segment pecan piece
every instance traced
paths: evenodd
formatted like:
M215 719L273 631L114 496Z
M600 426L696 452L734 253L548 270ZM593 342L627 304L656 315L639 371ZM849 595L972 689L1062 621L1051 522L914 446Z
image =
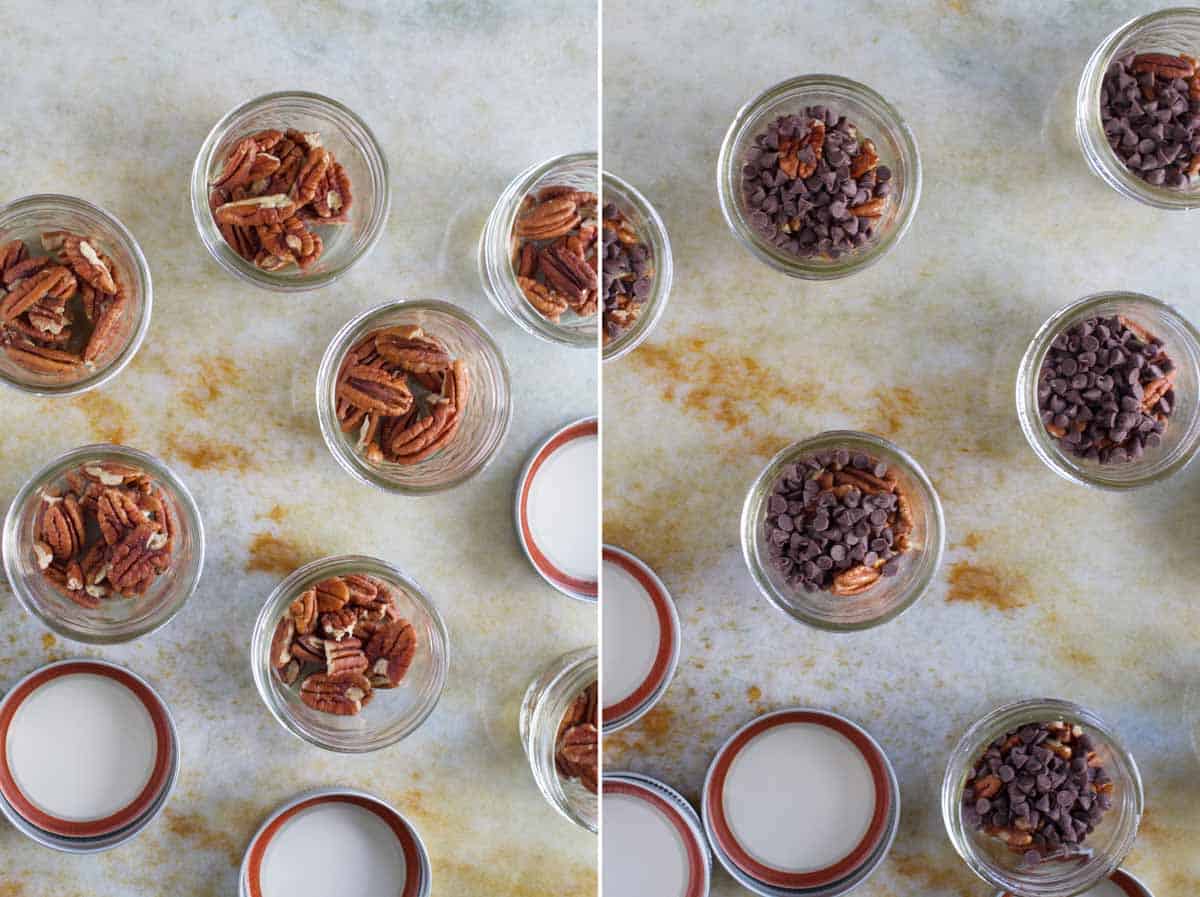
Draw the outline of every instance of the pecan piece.
M243 227L275 224L286 220L294 215L298 207L296 202L286 194L271 194L227 202L215 210L216 221L220 224L238 225Z
M362 410L390 416L403 415L412 408L413 397L403 374L393 374L377 366L354 365L343 371L343 378L336 388L336 395Z
M285 666L291 662L293 657L291 648L296 626L290 616L286 615L280 619L273 634L270 655L272 666L277 669Z
M289 194L295 201L297 207L305 205L312 201L325 178L331 159L330 153L322 147L316 146L309 149Z
M94 362L109 351L115 343L118 335L118 329L128 304L127 298L123 293L104 306L90 336L83 355L83 362L88 363Z
M30 276L53 262L49 255L33 258L27 258L3 268L3 282L6 287L10 287L18 281ZM21 247L25 248L24 243L20 243Z
M72 353L29 344L21 345L5 345L4 350L13 362L33 372L50 375L63 375L73 373L82 363L82 358Z
M61 296L70 296L76 291L76 278L67 268L55 265L44 268L31 276L13 284L8 294L0 304L0 320L7 324L31 308L48 295Z
M259 149L255 138L251 136L241 139L227 157L223 168L220 174L210 182L210 186L230 190L249 182L250 178L250 172L254 165Z
M153 524L143 523L123 538L113 549L108 578L114 589L125 595L138 595L144 593L161 569L161 564L156 551L149 546L155 534Z
M323 613L341 609L349 601L350 591L344 581L335 577L318 582L314 588L318 611Z
M103 490L97 499L96 512L99 528L105 542L110 546L118 545L129 532L146 523L144 513L128 492L122 489L109 487Z
M869 200L863 203L849 208L848 212L856 217L875 218L882 217L887 203L887 197L880 196Z
M0 245L0 274L7 275L8 270L26 259L28 255L28 250L23 240L13 240ZM5 284L9 282L5 275Z
M326 172L324 180L318 187L312 201L312 207L319 219L327 219L344 216L352 204L351 182L342 165L333 160Z
M586 302L590 292L596 288L596 274L585 261L565 244L555 244L540 253L539 264L548 286L558 293L565 296L571 306L578 306Z
M432 414L411 424L391 438L389 448L395 462L401 464L414 464L427 459L445 446L457 432L468 397L468 375L465 365L460 358L453 362L451 373L445 377L441 399L435 406Z
M96 289L107 294L115 294L118 290L113 274L105 260L100 255L90 242L72 234L68 234L64 237L61 252L67 262L78 277Z
M868 172L873 170L878 166L879 158L874 143L869 139L864 139L861 143L859 152L855 157L850 168L850 176L856 180Z
M360 674L335 677L320 672L307 677L300 686L300 697L305 704L318 711L331 714L348 716L358 714L372 697L372 689L370 681Z
M444 344L437 338L426 334L420 326L400 326L379 331L375 336L375 347L380 356L407 371L414 373L427 373L447 370L451 365L452 359Z
M578 213L578 205L572 196L565 194L537 204L518 219L514 227L514 233L519 237L536 240L547 240L566 235L580 225L581 219Z
M860 594L872 586L881 577L881 572L877 568L859 565L850 568L835 576L830 591L834 594L841 596L851 596Z
M361 674L368 670L368 662L360 640L350 637L340 641L324 640L326 670L328 675L335 676Z
M1138 54L1133 58L1130 69L1134 74L1149 73L1171 80L1191 78L1196 72L1194 64L1185 58L1168 54L1155 52Z
M344 607L339 610L326 612L320 615L320 629L325 638L334 642L339 642L348 637L352 634L358 621L358 614L352 607Z
M86 534L86 527L82 512L76 496L69 494L61 500L47 503L43 510L40 528L40 538L51 550L55 559L64 560L72 558L82 550Z
M369 607L380 592L382 584L368 576L357 574L351 574L341 578L350 591L349 604L360 607Z
M365 653L370 666L370 676L373 686L380 688L395 688L402 681L410 667L416 653L417 641L415 629L409 622L401 620L378 627L367 643Z
M317 602L315 590L310 589L301 594L289 607L289 612L294 623L297 635L308 635L314 631L317 621Z
M297 636L291 647L292 655L303 664L325 665L325 651L324 640L312 633Z
M551 321L558 322L569 305L567 299L532 278L518 276L517 281L525 297L538 312Z

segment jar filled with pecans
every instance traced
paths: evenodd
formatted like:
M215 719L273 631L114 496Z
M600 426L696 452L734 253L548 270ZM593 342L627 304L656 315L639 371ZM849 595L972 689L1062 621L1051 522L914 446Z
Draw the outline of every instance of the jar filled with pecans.
M595 648L584 648L565 654L551 662L527 688L520 710L519 732L536 784L551 806L576 824L593 832L598 832L599 802L598 798L599 766L598 698L597 690L598 656Z

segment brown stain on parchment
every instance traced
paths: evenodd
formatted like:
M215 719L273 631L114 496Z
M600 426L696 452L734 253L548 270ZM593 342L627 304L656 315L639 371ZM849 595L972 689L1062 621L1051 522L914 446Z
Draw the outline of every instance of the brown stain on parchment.
M952 545L951 548L963 548L969 550L975 550L979 548L984 537L979 532L971 531L964 536L962 540Z
M242 387L243 372L233 359L226 356L218 356L200 359L196 364L196 371L187 387L179 391L178 400L198 417L206 415L211 405L218 401L229 389Z
M882 435L893 436L902 429L906 421L922 419L924 412L915 392L907 387L893 386L874 390L872 394L875 404L875 414L879 421Z
M1024 574L1006 571L991 565L958 560L950 567L948 578L949 587L946 598L947 603L962 602L979 604L1005 612L1013 611L1027 606L1031 602L1030 585Z
M42 646L45 651L50 652L54 648L57 643L54 635L50 633L43 633L41 637Z
M517 853L507 849L502 854L498 852L492 861L476 862L464 862L453 857L433 853L431 861L439 881L448 883L447 893L469 895L503 895L507 897L543 897L552 893L556 897L595 897L597 890L597 871L582 864L553 865L547 862L547 856L540 852Z
M289 539L281 538L269 532L255 533L249 548L249 556L245 566L246 572L264 572L287 575L311 559L302 547Z
M204 471L230 471L240 473L246 473L258 466L254 456L242 446L236 444L220 442L197 436L186 436L176 433L167 435L167 455L180 460L194 469Z
M181 813L168 808L164 812L167 830L173 835L188 842L195 849L225 854L231 866L238 866L241 862L244 846L234 840L232 836L224 830L210 826L205 817L198 813Z
M135 429L129 409L119 401L100 392L90 392L71 399L71 404L83 413L91 438L95 441L117 444L127 444Z
M280 524L287 517L287 509L277 503L266 513L258 516L262 518L268 519Z
M757 685L753 685L746 689L747 700L751 703L756 703L762 700L762 691Z
M918 884L921 890L911 893L926 893L932 891L951 893L965 897L974 897L978 894L980 883L968 870L957 861L957 857L940 862L932 856L919 852L909 854L893 851L887 861L898 876Z
M6 881L0 880L0 897L25 897L26 893L25 887L23 883L19 881Z

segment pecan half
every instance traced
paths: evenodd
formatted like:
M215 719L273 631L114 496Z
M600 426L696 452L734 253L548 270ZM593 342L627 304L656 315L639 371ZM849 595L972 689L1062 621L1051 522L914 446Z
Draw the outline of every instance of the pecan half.
M319 619L321 632L326 639L338 642L350 636L354 630L359 618L357 613L352 607L343 607L342 609L321 614Z
M869 171L873 170L878 166L879 158L875 145L870 139L865 139L861 142L859 154L853 158L850 170L850 176L855 179L860 178Z
M68 296L74 293L77 283L73 274L65 267L55 265L46 267L30 276L13 284L8 294L0 304L0 319L5 323L9 323L35 305L48 295L61 296Z
M30 344L4 345L4 351L15 363L28 370L38 373L50 375L64 375L71 374L82 365L82 359L73 353Z
M145 516L142 510L130 494L122 489L109 487L103 490L97 500L96 512L98 525L105 542L111 546L118 544L131 531L144 524Z
M392 436L388 448L395 463L409 465L425 460L446 446L457 432L468 397L469 387L467 369L460 358L453 362L451 371L444 379L441 401L436 404L431 415L414 422Z
M315 590L307 590L289 605L289 613L295 626L296 633L300 635L308 635L314 631L317 621L317 602Z
M258 145L254 137L245 137L237 143L226 158L222 171L218 176L210 181L210 186L231 190L250 181L250 172L253 168L258 151Z
M567 299L555 292L545 285L531 278L518 276L517 281L523 293L532 306L542 315L551 321L558 322L569 306Z
M64 560L72 558L82 550L86 533L84 518L78 502L74 495L67 495L63 500L46 503L43 509L40 530L40 538L51 550L55 559Z
M324 640L326 670L329 676L337 676L364 673L368 668L368 662L359 639L350 637L340 641Z
M113 548L108 577L114 588L125 595L136 595L143 594L157 575L162 571L162 562L156 550L149 546L157 530L150 524L144 523L128 534Z
M324 613L341 609L349 601L350 593L348 586L339 578L334 577L317 583L314 588L318 611Z
M123 294L118 294L114 299L105 305L95 325L84 351L83 358L85 363L94 362L109 351L116 344L119 326L128 305L128 298Z
M277 669L285 666L292 661L293 657L291 649L296 626L290 616L284 616L278 623L272 638L271 651L271 663Z
M420 326L399 326L380 331L375 335L375 349L383 358L409 372L418 373L441 372L451 367L452 359L442 340L426 334Z
M78 277L96 289L107 294L116 294L117 286L109 266L89 241L68 233L64 238L61 251L65 259Z
M878 218L883 216L885 208L887 204L887 197L880 196L869 200L859 205L853 206L848 209L849 214L859 217L872 218Z
M343 372L342 377L335 390L338 397L363 410L389 416L403 415L412 408L413 396L403 374L394 374L378 366L352 365Z
M529 239L546 240L553 239L567 234L580 225L581 219L578 213L578 205L573 196L566 195L553 198L537 204L518 218L514 226L514 232L517 236Z
M1162 53L1143 53L1135 56L1132 61L1130 68L1133 73L1149 73L1168 79L1188 79L1196 73L1194 65L1183 57Z
M881 571L875 568L863 565L859 565L850 568L835 576L830 591L834 594L841 596L851 596L860 594L872 586L881 576Z
M278 224L294 215L298 207L296 201L284 194L259 196L228 202L218 207L215 212L217 223L224 224L245 226Z
M352 574L341 577L350 592L349 603L354 606L369 607L379 594L381 589L386 590L386 586L370 577L358 574Z
M408 621L399 620L379 627L367 642L365 653L369 663L370 677L373 685L378 688L395 688L403 680L415 657L417 642L415 629Z
M346 716L358 714L372 697L372 689L370 681L360 674L334 677L320 672L307 677L300 686L300 697L305 704L320 712Z
M309 150L301 167L296 180L289 195L294 199L297 207L310 203L316 195L318 189L324 180L331 160L330 153L322 147L316 146Z
M312 633L297 636L291 647L292 655L303 663L310 664L325 665L326 659L324 640Z

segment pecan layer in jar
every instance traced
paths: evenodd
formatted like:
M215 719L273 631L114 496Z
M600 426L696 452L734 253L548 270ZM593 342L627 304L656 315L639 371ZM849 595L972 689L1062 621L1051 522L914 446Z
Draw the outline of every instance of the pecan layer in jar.
M171 573L172 557L179 533L178 514L167 491L137 467L111 462L99 462L87 464L66 474L60 484L44 489L34 527L35 539L30 549L39 572L61 593L84 608L95 609L104 601L145 595L159 577Z
M0 245L0 345L11 361L28 371L45 376L77 379L82 371L104 363L118 351L124 321L131 312L131 296L117 266L94 237L63 231L44 232L37 247L17 239Z
M303 271L314 267L324 251L324 240L318 228L348 224L353 195L351 180L332 152L323 146L320 132L268 129L245 136L232 147L215 177L210 182L209 203L213 218L226 242L246 261L269 273L295 267Z
M655 274L654 259L650 245L642 240L626 217L615 204L607 203L603 210L602 232L604 301L602 338L605 345L619 337L635 324L652 291Z
M763 524L771 562L793 589L808 591L824 590L849 598L864 593L882 579L899 573L900 556L910 549L909 539L914 527L909 500L890 466L862 452L839 450L821 452L789 466L772 487Z
M358 432L357 448L370 462L412 465L424 461L448 446L458 433L470 396L470 380L465 362L452 356L443 342L417 325L404 325L374 330L351 348L339 371L336 387L336 416L344 433Z
M556 741L555 766L561 776L568 780L576 780L591 793L597 793L599 776L598 685L594 682L579 693L569 706L560 722Z
M414 626L400 616L393 587L378 578L352 573L320 581L294 599L276 625L271 646L271 664L284 684L297 687L300 700L317 711L338 715L356 715L373 699L375 691L399 687L417 655L418 641Z
M521 291L530 305L544 318L556 323L569 311L582 318L593 316L598 308L597 198L594 193L567 186L547 186L525 197L515 220L512 233L512 262Z

